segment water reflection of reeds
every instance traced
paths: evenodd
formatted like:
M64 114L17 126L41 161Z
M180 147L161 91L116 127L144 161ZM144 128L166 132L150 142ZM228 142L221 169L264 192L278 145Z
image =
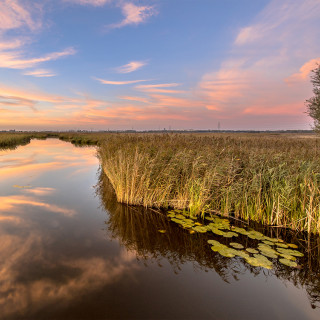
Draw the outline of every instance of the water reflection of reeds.
M169 221L164 214L139 207L126 206L117 202L112 187L105 176L101 174L99 183L97 187L97 192L101 199L102 204L109 214L106 226L112 238L116 239L129 250L135 251L138 259L143 259L147 264L149 259L161 262L162 258L166 258L174 268L175 272L179 272L181 265L187 262L193 262L195 267L205 271L214 270L225 281L240 280L242 274L249 272L258 275L262 274L268 277L274 276L283 281L290 281L294 286L304 288L307 293L312 308L320 307L320 239L304 233L297 233L292 230L272 227L264 228L256 223L249 226L271 237L279 237L290 243L295 243L299 245L299 249L306 255L298 260L299 268L293 268L287 267L274 260L274 268L269 270L253 267L240 258L226 258L211 250L207 242L208 239L215 239L227 245L230 240L211 234L192 234ZM257 241L240 234L236 241L247 247L256 247ZM242 223L235 220L232 224L243 227ZM167 233L159 233L163 228Z

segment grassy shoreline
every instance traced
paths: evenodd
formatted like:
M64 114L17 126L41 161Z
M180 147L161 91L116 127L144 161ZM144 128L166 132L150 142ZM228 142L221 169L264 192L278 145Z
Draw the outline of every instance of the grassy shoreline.
M184 134L136 133L132 134L120 133L60 133L56 135L62 140L85 145L98 145L98 152L103 170L114 188L118 201L132 205L141 205L145 207L185 209L195 216L214 211L226 216L230 215L248 221L257 221L267 225L288 227L295 230L320 233L320 139L313 135L303 136L296 134L250 134L226 133Z
M320 186L319 139L286 139L272 136L200 135L174 135L112 136L100 143L99 154L103 168L113 187L120 202L148 207L186 209L193 215L202 215L207 212L214 211L226 216L230 214L239 219L258 221L266 225L289 227L296 230L320 233Z
M0 132L0 149L15 148L20 145L25 145L29 143L30 143L31 139L45 139L49 137L58 137L58 134L52 133L52 134L47 133L35 132L4 132Z

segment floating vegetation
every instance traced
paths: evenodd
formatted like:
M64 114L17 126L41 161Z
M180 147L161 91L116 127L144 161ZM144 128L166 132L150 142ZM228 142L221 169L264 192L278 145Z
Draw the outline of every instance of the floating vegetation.
M286 244L282 243L275 243L276 246L283 248L288 248L288 246Z
M222 236L229 238L234 237L238 237L238 234L234 232L228 232L226 233Z
M283 258L278 260L280 261L279 262L287 266L292 267L297 267L297 263L293 261Z
M290 249L278 248L277 251L283 254L285 254L298 257L303 257L304 255L304 254L296 250Z
M235 257L237 255L237 251L234 249L228 248L224 248L226 249L223 249L219 251L218 250L219 254L221 254L223 256L231 258Z
M242 244L238 243L236 243L232 242L231 244L230 242L230 246L231 246L237 249L244 249L244 246Z
M275 243L271 241L267 240L263 240L265 241L261 241L265 244L270 245L270 246L275 245Z
M238 237L239 235L246 236L251 239L259 241L257 248L245 248L242 244L230 241L229 246L221 243L219 241L211 239L207 241L211 246L211 250L220 254L225 257L232 258L237 256L246 260L246 262L255 267L260 267L268 269L272 269L273 263L269 259L279 259L279 261L285 265L292 267L297 267L296 257L302 257L304 253L295 250L298 246L294 244L287 244L281 239L268 237L255 230L246 230L246 229L234 226L230 226L230 221L213 215L205 216L205 220L209 222L208 224L198 222L191 219L187 211L177 210L171 210L167 216L174 222L189 230L190 234L197 233L209 233L226 238Z
M254 262L259 264L257 265L268 269L272 269L273 264L272 263L270 260L263 255L259 254L254 254L254 258L258 261Z
M202 226L196 226L192 228L194 229L193 230L197 232L204 233L206 233L208 231L206 227Z
M287 244L288 247L296 249L298 248L298 246L294 244Z
M253 254L258 253L259 253L259 251L253 248L246 248L246 252L247 250L248 252Z

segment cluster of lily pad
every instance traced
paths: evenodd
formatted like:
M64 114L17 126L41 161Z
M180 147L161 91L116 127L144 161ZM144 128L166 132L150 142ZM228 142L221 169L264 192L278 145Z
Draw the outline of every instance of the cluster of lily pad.
M303 256L303 253L293 249L299 248L294 244L286 243L281 239L268 237L257 231L253 230L248 230L235 226L230 225L230 221L219 217L215 215L210 215L205 217L209 224L205 224L198 222L196 218L188 215L188 212L181 210L173 210L168 212L168 217L174 222L178 224L182 227L189 230L190 233L204 233L211 232L216 235L228 238L238 237L240 234L259 241L257 248L245 248L242 244L235 242L229 243L229 246L223 244L216 240L208 240L212 250L219 253L223 256L232 258L237 256L246 260L246 262L253 266L259 267L263 267L268 269L272 269L273 264L270 259L279 259L279 262L287 266L293 267L297 267L296 259Z

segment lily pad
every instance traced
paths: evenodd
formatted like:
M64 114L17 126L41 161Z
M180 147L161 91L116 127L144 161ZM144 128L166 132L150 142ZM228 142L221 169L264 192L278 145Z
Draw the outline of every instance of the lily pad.
M246 259L250 257L250 256L247 252L239 250L237 250L237 254L236 255L242 258Z
M249 252L250 253L255 254L259 253L259 251L253 248L246 248L245 250Z
M208 232L207 231L207 228L203 226L196 226L192 228L194 229L193 230L197 232L204 233Z
M238 237L238 234L234 232L226 232L222 235L225 237L229 238L234 237Z
M279 242L279 239L275 238L267 237L269 236L264 236L264 240L265 240L273 242Z
M298 257L303 257L304 255L304 254L296 250L291 249L277 248L277 251L283 254L285 254Z
M278 255L285 259L293 261L297 260L296 259L296 257L286 254L282 253L281 253Z
M278 258L277 254L272 253L274 252L265 251L261 251L261 254L267 257L275 259Z
M244 247L242 244L233 242L229 244L231 245L229 246L231 246L237 249L243 249Z
M224 249L227 249L228 247L222 244L216 244L218 245L213 245L211 248L212 250L217 252Z
M264 235L263 234L259 232L254 230L251 230L247 232L247 236L252 239L262 240L264 237Z
M215 234L219 235L223 235L226 233L216 228L211 228L211 232L213 232Z
M288 246L286 244L282 243L275 243L276 246L283 248L288 248Z
M243 233L248 232L243 228L242 228L235 226L231 226L231 229L236 232L242 233L243 231Z
M263 243L271 246L275 245L275 243L271 241L267 240L262 241Z
M276 258L274 257L278 255L278 252L273 249L269 246L264 244L260 244L259 243L258 248L261 252L263 254L270 257L274 258Z
M210 240L207 241L208 243L214 245L212 246L216 245L218 245L222 244L218 241L210 239Z
M287 266L292 267L297 267L297 263L293 261L282 258L283 259L279 259L279 262Z
M291 248L297 249L299 247L295 244L290 244L292 243L286 245Z
M268 269L272 269L272 262L271 262L266 258L260 255L257 255L257 257L250 257L245 260L251 265L257 267L262 267ZM264 258L261 258L262 257ZM268 260L265 260L266 259Z
M266 268L271 269L273 265L271 261L263 255L259 254L254 254L254 257L258 260L261 265L261 266Z
M235 249L229 248L225 248L223 249L218 251L218 253L226 257L233 258L231 257L236 257L234 256L238 253L237 252Z

